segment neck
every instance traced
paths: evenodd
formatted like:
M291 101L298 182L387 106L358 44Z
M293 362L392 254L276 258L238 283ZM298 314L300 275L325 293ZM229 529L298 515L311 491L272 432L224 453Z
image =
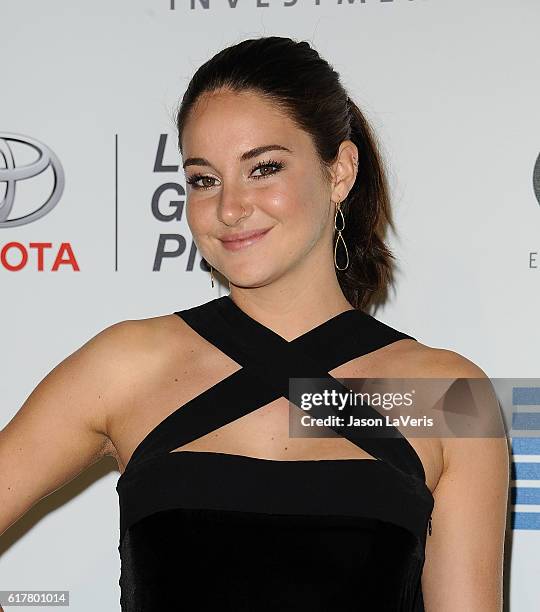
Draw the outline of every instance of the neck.
M338 282L332 260L330 265L314 267L308 273L300 269L293 270L279 279L257 287L242 287L229 282L230 296L237 305L250 316L288 340L299 336L319 324L346 310L353 308L344 295Z

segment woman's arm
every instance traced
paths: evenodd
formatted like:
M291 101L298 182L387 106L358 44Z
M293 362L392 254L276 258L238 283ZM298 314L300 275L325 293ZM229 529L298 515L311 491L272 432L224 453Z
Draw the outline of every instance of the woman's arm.
M503 558L509 478L509 452L506 437L469 438L456 436L442 439L444 469L434 492L435 505L432 517L432 534L427 536L426 559L422 582L426 612L500 612L502 608L502 584ZM446 363L439 376L451 378L487 378L485 373L476 365L458 354L448 351ZM487 415L487 421L493 422L492 415ZM484 409L492 410L492 405Z
M129 353L138 334L137 322L125 321L111 326L101 332L55 367L36 387L16 414L0 433L0 534L31 508L35 503L67 482L110 451L110 442L107 435L107 414L123 401L130 386Z

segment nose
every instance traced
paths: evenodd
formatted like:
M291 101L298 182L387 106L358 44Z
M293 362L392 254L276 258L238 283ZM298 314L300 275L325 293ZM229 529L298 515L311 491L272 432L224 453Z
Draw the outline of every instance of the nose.
M235 189L237 190L223 188L221 192L221 196L217 212L218 218L221 222L228 226L235 226L241 219L249 217L251 214L251 208L244 197L242 197L241 190Z

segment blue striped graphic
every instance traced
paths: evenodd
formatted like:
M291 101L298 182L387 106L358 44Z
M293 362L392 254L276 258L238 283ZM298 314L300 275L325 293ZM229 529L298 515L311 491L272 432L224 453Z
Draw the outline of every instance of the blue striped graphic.
M528 530L540 530L540 512L512 512L511 520L511 524L513 529Z
M512 487L511 492L511 500L512 504L540 505L540 487Z
M513 387L512 396L512 405L540 405L540 387Z
M510 490L512 506L526 505L536 506L540 505L540 487L521 486L518 481ZM528 412L512 412L512 430L517 431L540 432L540 412L526 411ZM512 461L511 470L511 477L514 481L527 480L540 481L540 462ZM512 450L513 458L517 460L521 456L528 456L540 455L540 437L515 437L512 441ZM513 530L540 530L540 512L535 511L525 512L513 510L511 514L511 525ZM540 387L512 387L512 402L514 406L529 406L540 407Z
M512 416L512 429L517 430L540 430L540 412L515 412Z
M512 462L512 480L540 480L540 463L530 462Z
M528 437L524 438L520 437L518 438L513 438L512 443L512 449L514 455L540 455L540 437Z

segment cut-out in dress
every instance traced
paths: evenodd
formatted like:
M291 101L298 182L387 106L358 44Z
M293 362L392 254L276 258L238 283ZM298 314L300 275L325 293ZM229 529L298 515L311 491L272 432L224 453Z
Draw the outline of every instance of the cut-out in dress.
M138 444L117 483L120 511L121 611L126 612L220 611L241 612L424 612L421 584L426 539L434 503L419 456L404 436L396 430L395 437L361 437L357 427L330 428L372 455L368 459L274 460L217 452L177 450L183 446L283 396L289 397L289 377L325 377L340 390L347 389L328 373L340 365L404 338L416 339L357 309L344 311L290 342L249 316L227 295L177 313L191 328L242 367L167 416ZM359 406L355 415L378 415L371 406Z

